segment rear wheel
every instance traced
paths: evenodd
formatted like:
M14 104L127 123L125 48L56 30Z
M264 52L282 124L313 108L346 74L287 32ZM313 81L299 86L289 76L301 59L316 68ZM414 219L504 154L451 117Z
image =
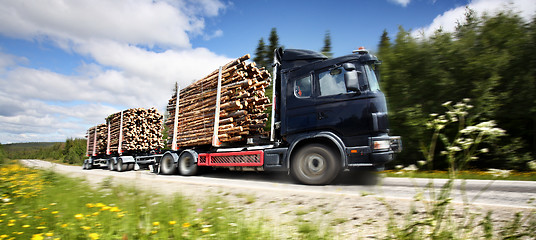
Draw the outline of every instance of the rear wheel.
M125 164L124 164L122 159L120 157L118 160L117 167L117 171L122 172L126 170L125 168L126 168Z
M198 171L198 167L196 163L193 155L189 152L183 152L183 153L179 159L179 171L181 175L188 176L196 175Z
M337 160L337 156L332 149L325 145L321 144L311 144L303 147L293 156L291 164L291 170L292 176L300 182L305 184L316 185L328 184L336 178L340 170L340 166Z
M171 154L167 154L163 156L160 162L160 173L166 175L174 174L175 173L177 168L175 166L173 157Z
M114 164L112 159L111 159L109 160L108 161L108 170L113 171L114 169Z
M128 166L127 170L130 171L134 170L134 167L135 163L129 163Z

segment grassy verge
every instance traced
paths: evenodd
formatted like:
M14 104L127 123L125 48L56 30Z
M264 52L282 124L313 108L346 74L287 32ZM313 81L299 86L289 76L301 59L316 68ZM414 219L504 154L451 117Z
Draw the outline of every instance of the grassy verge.
M467 179L490 180L508 180L531 181L536 181L536 172L533 171L529 172L518 172L505 170L493 171L465 170L467 171L459 171L458 179ZM417 171L395 170L386 170L379 173L381 173L388 177L406 177L421 178L444 179L449 179L449 175L448 171Z
M274 239L273 235L260 219L247 219L222 199L214 197L200 203L196 203L182 196L166 197L146 193L123 187L113 187L106 183L103 189L95 189L77 179L67 178L49 171L34 170L15 165L0 166L0 240L7 239ZM311 224L305 232L296 222L297 235L303 239L332 238L329 236L318 236L315 224Z

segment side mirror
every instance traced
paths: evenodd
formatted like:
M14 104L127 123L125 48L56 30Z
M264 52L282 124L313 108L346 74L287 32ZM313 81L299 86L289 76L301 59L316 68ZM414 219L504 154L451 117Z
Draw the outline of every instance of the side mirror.
M356 70L356 68L354 64L352 63L345 63L342 65L345 70L347 71L351 71Z
M344 74L344 78L347 89L347 91L354 91L359 93L360 92L359 87L358 74L359 72L355 70L355 66L354 69L354 70L349 71L347 70Z

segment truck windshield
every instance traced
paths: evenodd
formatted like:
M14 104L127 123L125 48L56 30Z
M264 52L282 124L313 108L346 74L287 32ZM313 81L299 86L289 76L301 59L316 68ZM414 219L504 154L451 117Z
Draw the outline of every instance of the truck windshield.
M377 78L375 73L370 65L364 65L365 74L368 80L369 84L370 91L377 91L380 89Z

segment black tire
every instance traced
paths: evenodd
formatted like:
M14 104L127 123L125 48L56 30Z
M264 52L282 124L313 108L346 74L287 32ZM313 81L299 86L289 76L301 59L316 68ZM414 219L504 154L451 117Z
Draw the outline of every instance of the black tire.
M180 174L186 176L191 176L196 175L198 171L198 167L195 160L194 156L189 152L183 152L179 159L178 165L179 171Z
M304 184L315 185L322 185L331 183L338 175L340 171L340 166L337 155L332 149L325 145L321 144L311 144L302 147L293 155L291 165L291 172L293 177L300 182Z
M116 168L118 172L122 172L126 170L126 168L128 168L127 164L124 164L122 159L120 157L118 160L117 167L118 168Z
M86 163L85 169L87 170L91 170L93 167L93 163L91 162L87 162L89 163Z
M111 158L108 162L108 170L113 171L114 171L114 164L112 159Z
M135 163L129 163L128 166L127 171L131 171L134 170Z
M87 170L87 164L85 161L83 164L83 170Z
M171 154L167 154L163 156L160 162L160 174L167 175L175 174L177 169L172 155Z

